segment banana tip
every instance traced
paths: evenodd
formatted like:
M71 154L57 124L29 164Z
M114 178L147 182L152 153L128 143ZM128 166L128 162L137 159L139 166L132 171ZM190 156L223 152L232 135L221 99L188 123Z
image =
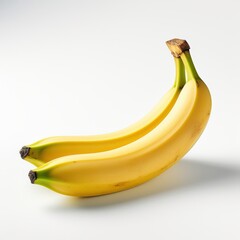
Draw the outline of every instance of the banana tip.
M28 175L32 184L34 183L37 178L37 173L31 170Z
M21 156L22 160L23 159L27 156L28 156L30 149L30 147L24 146L23 146L19 152Z

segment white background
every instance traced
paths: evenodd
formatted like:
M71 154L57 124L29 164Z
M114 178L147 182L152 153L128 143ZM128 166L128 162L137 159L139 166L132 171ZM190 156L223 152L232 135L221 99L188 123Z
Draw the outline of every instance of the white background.
M23 1L0 0L0 57L1 151L0 184L1 189L0 208L1 219L0 238L4 240L13 239L59 239L185 239L240 239L239 227L240 211L240 115L239 111L240 95L240 35L239 31L240 17L239 11L240 5L238 0L189 1L185 0L159 1L146 0L96 1L87 0L75 1ZM53 192L40 186L30 184L27 174L34 167L21 159L18 152L23 145L32 143L39 139L55 135L85 135L109 132L125 127L143 117L171 86L174 79L174 68L173 59L164 42L174 37L187 39L191 47L191 53L198 71L211 90L213 101L212 113L208 126L199 141L181 161L157 178L143 185L127 191L106 196L85 199L68 197Z

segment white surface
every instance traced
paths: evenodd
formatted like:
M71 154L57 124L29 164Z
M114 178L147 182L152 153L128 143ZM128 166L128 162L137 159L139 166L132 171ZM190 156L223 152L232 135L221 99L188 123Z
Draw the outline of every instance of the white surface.
M240 54L239 11L240 6L239 1L230 0L226 1L131 1L10 1L0 1L0 46L1 158L1 203L0 207L1 219L0 239L42 239L168 239L232 239L239 239L240 197L240 116L239 111L240 95L239 58ZM174 37L187 39L192 48L191 53L199 73L211 90L213 101L213 108L211 118L206 130L199 141L184 159L156 179L134 189L111 195L85 199L77 199L57 194L40 186L31 185L27 175L32 166L20 159L18 151L24 145L45 137L55 135L78 135L103 133L123 128L146 114L172 84L174 77L174 63L164 42Z

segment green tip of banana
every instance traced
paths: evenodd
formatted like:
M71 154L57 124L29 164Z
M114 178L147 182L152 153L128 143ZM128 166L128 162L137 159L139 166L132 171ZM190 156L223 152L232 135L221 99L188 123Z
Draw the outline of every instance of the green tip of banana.
M23 159L27 156L28 156L28 155L30 151L30 147L24 146L23 146L19 152L21 156L22 160Z

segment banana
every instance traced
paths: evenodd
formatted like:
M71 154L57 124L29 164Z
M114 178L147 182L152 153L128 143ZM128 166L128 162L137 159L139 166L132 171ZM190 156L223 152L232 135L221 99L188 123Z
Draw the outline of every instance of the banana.
M87 154L80 154L61 157L53 160L29 172L29 177L32 183L41 185L62 194L74 196L94 196L112 193L128 189L143 183L157 176L170 167L183 157L191 148L198 139L205 128L209 118L211 110L211 96L207 86L199 76L194 66L189 50L190 48L185 40L174 39L167 42L168 46L174 55L181 58L184 64L187 75L187 81L182 90L175 104L169 113L159 125L147 134L135 141L124 146L109 151Z
M19 151L22 158L36 166L40 166L45 163L53 159L67 155L100 152L109 150L126 145L142 137L156 127L167 115L175 103L186 81L185 78L185 73L184 66L180 58L174 57L175 62L176 74L174 85L163 97L160 101L144 118L124 129L116 132L106 134L91 136L63 136L46 138L32 144L25 146Z

